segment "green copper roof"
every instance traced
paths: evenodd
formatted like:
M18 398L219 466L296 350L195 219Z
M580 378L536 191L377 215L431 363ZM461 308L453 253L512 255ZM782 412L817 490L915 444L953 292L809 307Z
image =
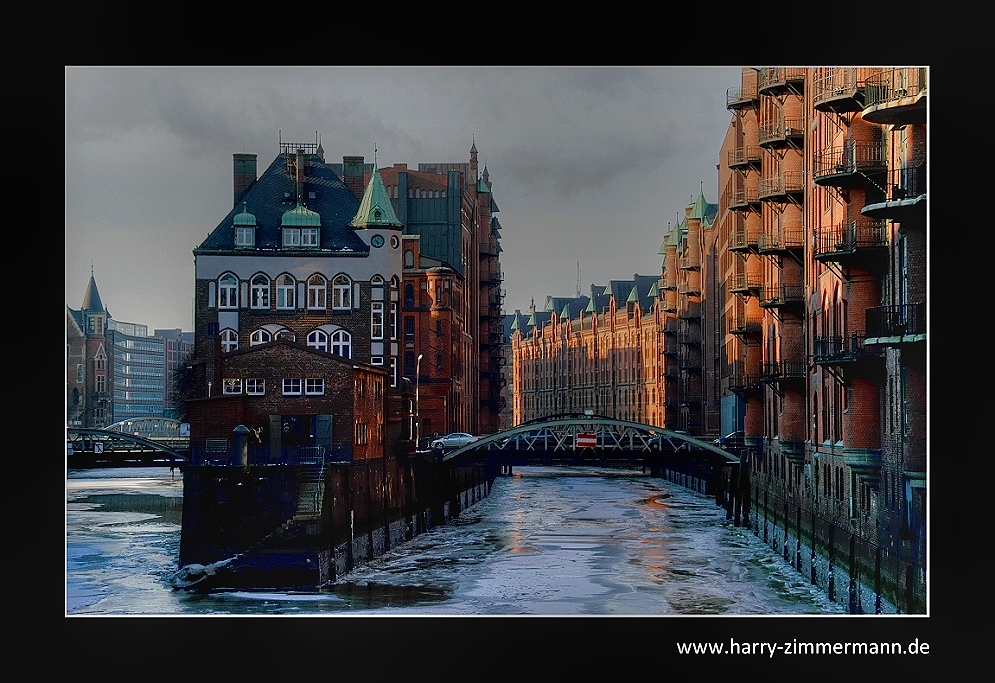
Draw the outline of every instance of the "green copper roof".
M705 227L711 225L715 218L718 208L718 204L711 204L706 201L702 192L700 191L697 199L693 205L689 218L700 220Z
M285 227L289 226L296 227L320 227L321 223L319 214L306 208L305 206L298 204L292 209L284 213L280 224Z
M560 314L560 318L564 320L570 320L570 307L568 303L564 305Z
M349 225L357 229L372 227L402 227L402 223L397 217L394 211L388 194L379 173L378 167L374 166L371 178L366 188L355 217Z
M243 202L243 211L235 216L232 223L237 226L256 226L257 224L254 214L248 212L245 204Z
M634 302L638 301L638 292L637 294L638 287L634 285L630 291L629 295L627 299L627 303Z

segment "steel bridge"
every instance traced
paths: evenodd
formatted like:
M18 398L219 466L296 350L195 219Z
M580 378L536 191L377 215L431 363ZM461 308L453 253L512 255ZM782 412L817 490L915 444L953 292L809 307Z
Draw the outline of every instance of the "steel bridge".
M507 454L510 461L555 461L580 456L622 461L640 462L648 456L659 454L671 456L698 455L713 459L717 462L739 463L740 459L737 455L686 433L650 425L607 417L582 414L553 416L528 422L492 435L488 435L469 445L443 453L443 460L456 459L467 453L482 450Z
M171 436L148 437L111 428L100 429L71 428L67 430L67 464L71 466L88 467L103 466L158 465L181 466L186 464L188 459L189 437Z
M566 466L587 466L637 469L703 493L715 495L717 502L726 505L728 515L738 519L743 501L741 466L748 470L748 463L738 455L743 451L731 452L683 432L604 416L571 414L542 418L482 438L466 446L434 455L442 461L457 465L484 460L509 475L515 465Z

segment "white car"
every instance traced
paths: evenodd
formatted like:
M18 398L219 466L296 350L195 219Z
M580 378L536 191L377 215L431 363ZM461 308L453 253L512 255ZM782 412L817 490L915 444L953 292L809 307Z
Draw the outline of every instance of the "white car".
M479 440L480 436L476 436L466 433L458 432L446 435L432 441L430 445L433 450L442 449L450 449L459 448Z

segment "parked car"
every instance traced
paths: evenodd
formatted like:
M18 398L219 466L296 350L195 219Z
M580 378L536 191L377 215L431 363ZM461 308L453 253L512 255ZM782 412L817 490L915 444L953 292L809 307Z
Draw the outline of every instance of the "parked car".
M743 448L745 445L745 432L742 430L738 430L718 438L713 441L713 445L719 446L724 449L732 449Z
M472 435L468 433L457 432L448 434L442 437L435 439L431 442L431 449L436 450L442 449L442 450L459 448L477 441L482 437Z

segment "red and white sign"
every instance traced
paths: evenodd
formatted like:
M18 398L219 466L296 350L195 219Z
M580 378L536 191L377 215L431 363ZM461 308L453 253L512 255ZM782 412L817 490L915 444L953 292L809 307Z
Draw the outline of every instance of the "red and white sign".
M595 448L597 445L597 433L589 433L579 432L576 437L576 448Z

